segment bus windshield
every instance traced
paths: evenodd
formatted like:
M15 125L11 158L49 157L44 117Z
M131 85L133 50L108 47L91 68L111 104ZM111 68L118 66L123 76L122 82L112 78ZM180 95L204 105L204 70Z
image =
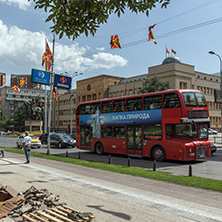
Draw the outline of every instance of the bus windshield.
M203 94L201 93L196 92L195 94L199 105L201 107L207 107L207 103L205 99Z
M197 107L197 104L194 93L192 92L185 92L184 91L183 96L185 103L186 107Z

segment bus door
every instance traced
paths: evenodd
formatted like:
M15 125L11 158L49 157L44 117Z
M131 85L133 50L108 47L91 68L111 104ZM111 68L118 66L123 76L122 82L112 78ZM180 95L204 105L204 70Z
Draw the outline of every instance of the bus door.
M80 144L82 149L90 149L91 143L90 128L90 126L81 126L80 129Z
M142 131L142 126L127 126L127 154L140 155L144 154L143 153L143 148Z

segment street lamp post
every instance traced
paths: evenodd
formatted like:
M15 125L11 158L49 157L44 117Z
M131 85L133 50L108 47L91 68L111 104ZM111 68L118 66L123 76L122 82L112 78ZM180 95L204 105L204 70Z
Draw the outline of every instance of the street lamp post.
M73 98L71 97L74 97L74 90L72 95L72 91L70 96L71 104L71 110L70 115L71 113L70 124L70 135L72 135L72 131L73 125L72 123L73 119ZM79 73L76 71L75 73L71 74L70 74L67 72L65 72L67 75L73 79L75 77L79 75L81 75L84 73Z
M220 120L221 124L221 139L222 137L222 60L220 56L214 52L213 51L209 51L210 54L215 55L219 58L220 62L220 96L221 110L221 122ZM222 140L221 141L222 143Z

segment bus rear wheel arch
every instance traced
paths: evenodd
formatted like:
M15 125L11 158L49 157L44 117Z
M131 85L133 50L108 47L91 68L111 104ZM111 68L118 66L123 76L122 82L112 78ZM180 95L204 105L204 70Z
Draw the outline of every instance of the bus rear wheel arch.
M155 146L152 150L152 159L160 162L165 161L166 157L166 153L163 147L159 146Z
M104 148L102 143L101 142L97 142L95 145L95 149L94 149L96 154L101 155L104 153Z

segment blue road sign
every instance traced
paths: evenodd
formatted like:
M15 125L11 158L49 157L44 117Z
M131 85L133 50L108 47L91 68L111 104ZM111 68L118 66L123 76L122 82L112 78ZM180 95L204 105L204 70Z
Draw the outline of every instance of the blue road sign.
M42 84L47 85L51 84L50 83L50 72L48 72L40 70L32 69L31 82Z
M70 89L71 87L71 81L72 81L71 77L64 76L56 74L55 75L54 82L54 86L60 88Z

